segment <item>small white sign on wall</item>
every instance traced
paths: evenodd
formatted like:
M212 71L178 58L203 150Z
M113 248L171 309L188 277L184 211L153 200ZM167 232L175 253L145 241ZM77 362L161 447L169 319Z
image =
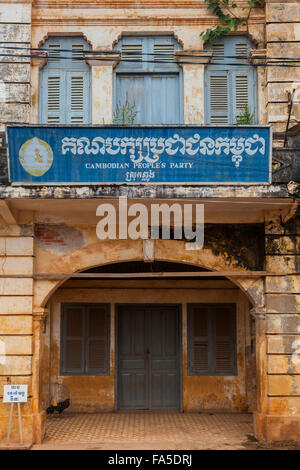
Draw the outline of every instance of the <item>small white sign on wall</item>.
M4 385L4 389L3 400L4 403L20 403L27 402L27 399L28 385Z

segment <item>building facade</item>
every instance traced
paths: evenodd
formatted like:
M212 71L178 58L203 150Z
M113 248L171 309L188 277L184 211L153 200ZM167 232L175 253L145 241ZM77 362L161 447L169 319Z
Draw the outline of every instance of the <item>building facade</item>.
M203 0L118 1L6 0L0 4L0 110L1 145L0 150L0 347L0 397L6 384L28 384L28 402L22 405L25 442L42 442L46 426L46 409L52 401L50 384L62 384L71 392L72 410L82 412L133 409L172 409L189 412L209 410L252 411L255 436L261 440L299 440L300 426L300 289L299 260L300 220L298 202L300 194L298 124L300 120L300 70L295 59L300 58L299 4L295 1L266 0L261 8L252 8L247 25L212 44L204 43L199 33L219 23ZM100 241L95 230L99 221L96 211L100 203L111 204L118 212L120 197L130 205L141 202L149 209L151 204L176 203L182 209L185 203L204 204L204 246L197 250L186 249L186 238L162 237L162 222L157 239L115 237ZM222 160L204 162L196 176L189 172L182 180L166 175L155 181L152 163L156 163L157 137L171 140L169 155L189 156L192 166L201 156L201 147L196 156L197 132L208 132L209 138L234 139L233 150L215 152ZM249 138L249 156L260 137L254 132L272 132L272 169L259 158L243 168L239 139ZM125 155L127 142L130 156L152 164L132 172L121 172L112 180L111 167L95 166L92 155ZM5 442L10 408L0 400L0 440ZM251 118L244 127L236 124L247 106ZM64 154L51 144L59 138L67 138ZM143 139L139 154L130 153L130 143ZM90 155L81 174L76 166L82 155ZM238 1L238 13L248 9L248 2ZM61 173L62 156L69 159ZM208 143L202 154L211 155ZM127 125L133 115L135 128ZM33 151L28 143L35 139ZM236 176L244 169L244 178Z

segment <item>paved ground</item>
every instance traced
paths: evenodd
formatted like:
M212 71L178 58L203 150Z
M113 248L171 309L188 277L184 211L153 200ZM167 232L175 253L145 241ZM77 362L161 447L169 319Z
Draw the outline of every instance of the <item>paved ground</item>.
M110 450L141 449L195 450L206 449L245 449L242 443L247 440L247 435L252 434L252 414L220 413L190 413L168 412L117 412L119 413L67 414L53 416L48 419L46 436L42 445L36 445L31 448L35 450L62 449L106 449Z

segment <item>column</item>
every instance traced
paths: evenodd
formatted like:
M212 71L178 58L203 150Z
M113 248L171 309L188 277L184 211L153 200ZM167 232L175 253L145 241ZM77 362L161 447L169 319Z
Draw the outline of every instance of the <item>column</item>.
M91 66L92 72L92 124L96 124L100 125L112 123L113 115L113 70L120 60L120 54L112 51L108 51L108 54L98 53L87 54L85 55L87 63Z
M266 224L266 269L268 273L276 273L278 276L267 276L265 281L266 301L266 328L267 350L267 381L268 409L261 418L264 422L264 439L269 440L299 440L300 430L300 272L299 268L300 262L300 215L283 222L280 218L269 220Z
M183 87L184 124L193 124L197 125L204 124L205 117L204 110L204 104L205 90L204 77L205 65L211 61L212 53L208 51L194 51L185 50L176 52L176 61L182 66L183 72Z
M46 65L47 61L47 52L39 52L40 57L31 58L30 82L31 86L31 95L30 118L30 124L39 124L39 74L41 69Z
M6 443L10 405L2 402L3 386L7 384L28 384L28 402L21 405L22 409L24 443L29 444L33 442L32 392L32 356L33 352L32 343L32 315L33 281L32 277L33 269L33 228L31 224L22 224L22 226L13 223L14 217L7 206L6 211L0 206L1 223L0 232L0 275L0 293L1 297L0 308L0 442ZM13 419L13 425L11 435L11 442L19 442L19 436L17 419L15 411ZM20 276L13 279L12 275Z
M32 376L32 401L33 423L33 428L34 442L38 444L42 442L46 429L46 412L42 408L42 386L43 388L42 379L42 362L44 346L44 334L45 324L48 314L48 309L40 307L33 307L33 353Z
M268 99L267 95L266 74L266 68L265 66L266 62L265 58L267 53L266 49L252 49L249 54L251 64L256 65L257 77L257 105L258 103L257 119L260 124L268 124L267 109L267 105Z

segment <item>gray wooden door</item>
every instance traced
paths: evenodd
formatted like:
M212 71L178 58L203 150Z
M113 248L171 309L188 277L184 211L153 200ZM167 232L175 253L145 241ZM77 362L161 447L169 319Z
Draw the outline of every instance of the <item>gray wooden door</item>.
M117 319L118 335L118 394L117 401L119 409L180 409L180 363L179 356L180 352L179 333L179 310L177 306L154 305L142 305L137 304L119 306Z

